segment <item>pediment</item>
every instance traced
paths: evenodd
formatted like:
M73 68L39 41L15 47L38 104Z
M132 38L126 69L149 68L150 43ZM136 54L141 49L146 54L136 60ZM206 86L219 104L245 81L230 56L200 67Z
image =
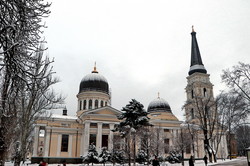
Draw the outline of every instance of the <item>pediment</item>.
M80 118L83 118L85 116L92 116L90 115L96 116L100 115L101 116L116 116L122 113L121 111L109 106L105 106L107 107L103 107L95 109L90 110L83 112L80 116Z

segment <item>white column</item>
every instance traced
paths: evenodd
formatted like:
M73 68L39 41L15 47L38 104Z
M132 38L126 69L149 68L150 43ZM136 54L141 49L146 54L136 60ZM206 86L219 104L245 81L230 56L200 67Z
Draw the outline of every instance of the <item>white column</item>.
M92 109L96 108L95 107L95 99L93 97L92 102Z
M114 137L113 131L111 131L113 128L114 130L114 124L110 124L110 130L109 138L108 142L109 140L108 145L108 149L111 150L113 149L113 141L115 141L113 137Z
M88 150L89 146L89 133L90 123L88 122L85 123L84 134L84 147L83 156L87 155Z
M50 142L51 142L50 138L51 132L50 134L51 130L49 129L45 129L45 144L44 153L45 151L44 157L48 157L50 148Z
M84 156L84 141L85 143L84 136L84 129L83 129L81 134L81 138L80 149L80 156Z
M89 108L89 99L87 97L86 102L86 110L90 109Z
M57 147L57 157L60 157L61 147L62 135L60 134L58 134L58 138Z
M69 141L68 148L69 154L68 152L69 156L67 157L72 157L72 142L73 144L72 139L72 135L69 135Z
M39 138L39 131L40 127L38 126L36 126L34 130L34 139L33 150L34 148L33 153L33 157L37 157L38 144Z
M96 148L99 153L101 151L102 143L102 122L99 122L98 125L97 133L97 137Z

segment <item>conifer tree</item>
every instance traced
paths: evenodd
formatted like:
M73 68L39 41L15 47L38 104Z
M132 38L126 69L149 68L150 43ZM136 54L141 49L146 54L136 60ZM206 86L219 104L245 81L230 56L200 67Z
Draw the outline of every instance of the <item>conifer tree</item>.
M105 166L105 163L109 161L111 161L111 155L107 148L105 147L103 147L100 153L99 158L99 162L104 164L104 166Z
M96 148L94 144L92 142L89 146L89 148L87 156L84 157L83 162L86 163L92 163L93 166L93 163L98 163L99 162L98 155L98 151L97 153Z
M141 103L134 99L132 99L126 106L122 108L122 112L124 112L117 117L119 118L117 119L122 120L118 126L113 130L115 131L119 131L122 137L126 139L127 141L127 152L128 156L129 166L131 165L131 156L130 154L131 148L130 144L131 140L131 133L133 136L133 148L134 154L133 152L134 166L136 157L135 151L136 145L135 147L136 131L139 129L144 126L148 126L150 125L149 120L148 116L147 118L148 113L144 108L144 107Z

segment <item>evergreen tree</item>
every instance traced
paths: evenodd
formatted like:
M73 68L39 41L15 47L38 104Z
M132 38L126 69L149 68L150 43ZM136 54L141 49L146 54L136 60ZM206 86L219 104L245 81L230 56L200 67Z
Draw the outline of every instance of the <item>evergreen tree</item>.
M125 160L124 151L120 150L117 150L113 152L111 159L113 163L116 163L123 164Z
M93 166L93 163L97 163L99 162L98 155L98 151L97 153L96 148L94 144L92 142L89 146L89 148L87 156L84 157L83 162L84 163L92 163Z
M122 108L122 112L124 112L117 117L119 118L117 119L122 120L118 126L112 131L119 131L122 137L125 138L126 136L127 144L127 149L126 151L128 155L129 165L130 166L131 164L131 158L130 154L131 149L130 145L131 139L130 137L132 132L133 136L133 151L134 151L133 155L134 161L134 166L135 164L135 160L136 156L135 151L136 146L135 148L136 131L142 127L144 126L148 126L150 125L149 120L148 116L147 118L148 113L144 108L144 107L141 103L134 99L132 99L126 106Z
M148 156L146 152L144 150L140 149L138 152L137 157L137 163L138 161L141 165L142 164L147 161Z
M111 155L109 151L108 151L106 147L103 147L99 156L99 162L104 164L104 166L105 166L105 163L109 161L111 161Z

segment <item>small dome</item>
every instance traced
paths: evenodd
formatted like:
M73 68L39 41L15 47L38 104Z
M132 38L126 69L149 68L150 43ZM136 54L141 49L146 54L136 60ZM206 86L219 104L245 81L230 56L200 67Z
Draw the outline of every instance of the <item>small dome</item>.
M94 69L91 73L87 75L82 79L80 84L79 93L80 93L84 91L96 91L103 92L108 94L109 92L109 87L107 79L96 71L96 67L94 67Z
M150 102L147 110L149 112L171 112L171 109L168 103L168 102L163 99L159 97Z

